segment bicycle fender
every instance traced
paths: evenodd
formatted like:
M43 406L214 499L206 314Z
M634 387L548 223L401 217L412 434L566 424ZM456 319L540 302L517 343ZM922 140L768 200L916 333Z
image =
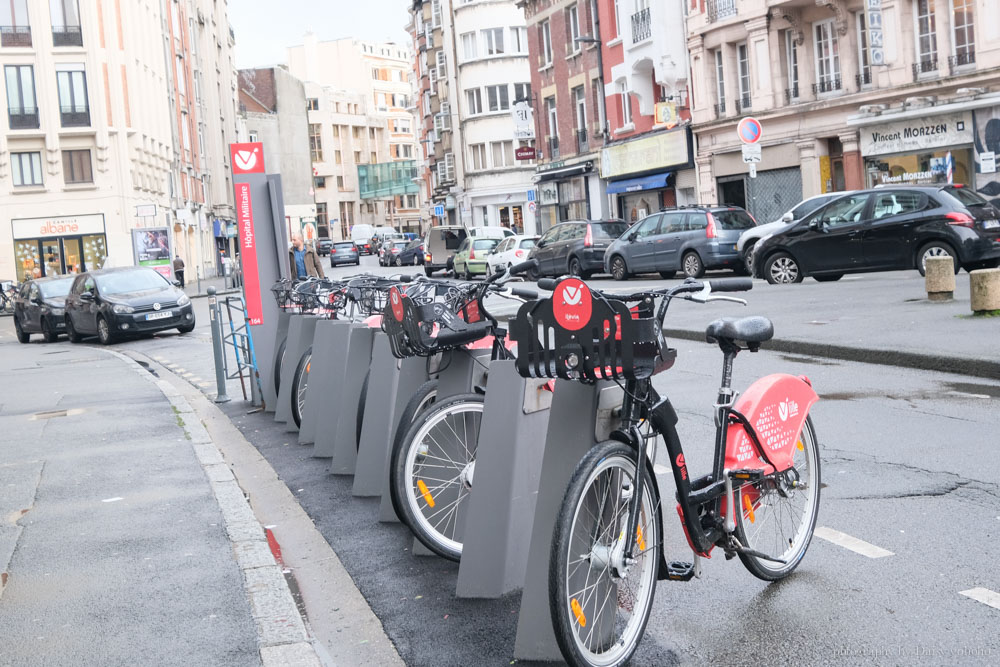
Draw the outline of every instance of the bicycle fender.
M818 400L818 396L804 376L794 376L786 374L773 374L760 379L751 385L733 408L745 416L755 431L766 456L780 472L791 466L797 443L810 407ZM725 467L730 470L743 469L761 469L767 474L775 472L760 455L755 444L740 424L730 424L728 428Z

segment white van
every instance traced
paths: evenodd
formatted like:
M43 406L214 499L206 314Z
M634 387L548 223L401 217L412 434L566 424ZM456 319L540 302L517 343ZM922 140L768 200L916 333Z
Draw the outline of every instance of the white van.
M371 245L371 240L375 235L375 228L369 224L357 224L352 227L351 232L351 239L357 247L360 254L371 255L374 251Z

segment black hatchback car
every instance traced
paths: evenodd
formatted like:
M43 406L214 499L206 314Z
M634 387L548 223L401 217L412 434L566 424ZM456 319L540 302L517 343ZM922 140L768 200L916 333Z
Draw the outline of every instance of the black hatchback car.
M753 265L756 274L772 284L801 282L807 274L819 281L834 281L849 273L916 269L923 275L927 257L948 256L953 259L956 273L961 269L995 268L1000 262L1000 211L975 192L960 185L931 186L890 186L855 192L832 201L780 233L763 239L756 245Z
M88 272L77 276L67 297L65 309L66 331L70 342L80 342L84 336L96 335L101 343L107 345L124 336L152 333L174 328L185 334L195 328L195 318L189 297L160 274L149 268L131 267Z
M15 299L13 316L16 335L19 342L28 343L32 333L40 333L46 342L54 342L60 334L65 332L64 310L66 297L76 276L57 276L57 277L29 280L22 285Z
M532 270L532 278L543 276L559 276L567 274L588 278L593 274L604 270L604 252L612 242L627 230L627 224L618 218L613 220L570 221L557 224L548 229L538 240L527 258L537 260L538 268Z

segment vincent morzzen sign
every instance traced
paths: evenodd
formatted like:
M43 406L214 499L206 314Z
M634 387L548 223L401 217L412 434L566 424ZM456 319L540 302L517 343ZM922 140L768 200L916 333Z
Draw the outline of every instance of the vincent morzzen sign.
M874 125L863 128L860 133L861 154L866 156L913 152L925 149L969 144L973 143L973 135L971 117L968 113L957 113L913 118L880 125Z

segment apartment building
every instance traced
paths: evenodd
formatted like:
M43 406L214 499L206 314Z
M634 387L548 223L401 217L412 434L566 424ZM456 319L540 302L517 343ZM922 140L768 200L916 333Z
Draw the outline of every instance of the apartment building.
M357 183L358 189L338 193L336 210L327 209L331 234L346 221L348 226L362 222L383 225L391 224L403 231L419 229L421 220L419 187L413 180L413 161L418 151L412 107L410 74L413 56L408 46L387 42L367 42L348 38L320 42L313 33L307 33L302 44L288 48L288 68L290 73L304 82L361 96L365 102L357 110L367 120L377 116L382 119L378 137L369 140L376 149L363 151L355 166L361 166L353 180L345 178L345 182ZM321 170L328 167L317 164L317 175L322 176ZM388 147L383 153L376 150L383 143ZM332 199L324 200L329 208ZM321 134L330 128L320 128Z
M867 187L882 183L962 182L994 198L1000 193L994 156L1000 145L1000 6L993 0L884 0L880 3L845 0L688 0L688 42L694 86L691 92L700 198L705 202L728 202L746 206L761 222L774 220L802 198L825 192ZM755 179L749 177L735 129L740 118L751 114L762 122L762 156Z

